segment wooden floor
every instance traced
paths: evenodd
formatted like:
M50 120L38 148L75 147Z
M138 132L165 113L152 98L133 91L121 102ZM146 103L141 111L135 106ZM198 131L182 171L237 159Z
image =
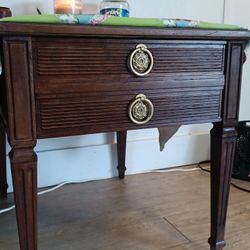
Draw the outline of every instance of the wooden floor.
M181 173L154 173L129 176L123 181L115 179L91 182L77 185L69 185L51 193L39 197L39 250L169 250L204 250L209 249L207 242L209 234L209 174L198 171ZM226 250L250 250L250 195L232 187L231 192L226 238L227 244ZM18 250L18 239L14 211L0 215L0 250ZM7 201L1 201L0 206L3 207L13 202L10 195Z

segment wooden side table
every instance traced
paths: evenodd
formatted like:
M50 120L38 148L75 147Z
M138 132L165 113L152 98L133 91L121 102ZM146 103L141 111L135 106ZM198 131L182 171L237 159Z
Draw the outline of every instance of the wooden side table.
M112 131L118 131L118 167L120 179L124 177L125 167L126 130L209 122L214 124L211 134L211 234L209 242L212 250L220 250L225 246L224 235L230 182L236 138L235 126L238 122L239 101L244 50L250 35L248 31L233 31L190 29L173 29L113 27L105 27L6 23L0 25L2 57L4 73L1 86L2 119L5 125L0 131L1 179L1 196L6 197L6 190L4 153L4 130L6 130L11 148L10 156L21 250L37 250L37 157L34 149L37 139Z

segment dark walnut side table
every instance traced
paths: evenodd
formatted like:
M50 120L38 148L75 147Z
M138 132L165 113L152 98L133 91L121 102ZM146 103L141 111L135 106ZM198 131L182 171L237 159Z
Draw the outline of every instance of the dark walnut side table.
M120 179L124 177L125 168L126 130L176 125L211 122L214 124L211 135L211 235L209 242L212 250L220 250L225 246L224 235L230 182L236 137L235 127L238 122L239 101L241 81L242 66L245 59L244 50L250 36L248 31L234 31L187 29L174 29L80 26L6 23L0 24L1 46L1 56L3 67L3 75L1 81L1 91L2 123L0 132L1 166L0 192L2 197L6 197L5 134L6 130L11 148L10 156L21 250L37 250L37 157L34 151L36 139L114 131L118 131L118 167Z

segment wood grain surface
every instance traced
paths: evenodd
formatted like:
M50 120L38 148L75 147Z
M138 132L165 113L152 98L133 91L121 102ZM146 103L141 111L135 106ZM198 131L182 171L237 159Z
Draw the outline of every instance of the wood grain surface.
M187 173L153 173L128 176L122 181L115 179L91 182L78 185L68 185L54 192L40 196L38 200L39 236L39 250L46 250L128 250L208 250L207 238L209 234L210 213L209 202L209 174L198 171ZM250 216L250 202L249 195L232 187L230 197L226 237L227 245L224 250L250 250L249 236L250 228L249 222ZM14 211L0 216L0 250L18 250L18 239ZM13 204L11 194L6 201L0 200L1 207ZM249 183L245 182L244 187L250 188ZM241 181L237 181L238 185L242 185Z

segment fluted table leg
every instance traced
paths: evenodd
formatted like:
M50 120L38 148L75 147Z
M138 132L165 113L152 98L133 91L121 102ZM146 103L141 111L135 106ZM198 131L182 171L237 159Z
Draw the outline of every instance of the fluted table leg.
M13 149L10 153L11 166L13 182L15 202L16 204L16 210L18 229L20 244L20 250L37 250L37 158L35 152L29 148L24 149Z
M220 124L216 124L211 132L211 236L209 240L210 245L212 250L221 250L225 246L225 242L224 238L226 219L228 203L231 177L233 164L234 160L234 156L236 141L236 132L234 127L224 127Z
M118 131L117 134L117 147L118 163L118 167L117 167L119 175L119 178L122 179L125 177L126 165L125 167L126 155L126 147L127 131Z

